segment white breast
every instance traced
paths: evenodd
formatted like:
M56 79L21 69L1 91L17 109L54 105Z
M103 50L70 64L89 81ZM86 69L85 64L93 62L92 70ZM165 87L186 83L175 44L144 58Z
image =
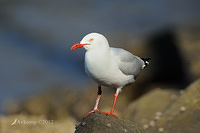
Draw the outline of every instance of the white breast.
M134 82L134 78L133 75L127 75L123 74L119 68L115 57L111 56L109 51L105 51L93 50L91 51L87 51L85 55L85 71L89 77L96 81L98 84L110 87L116 87L116 88L125 86L127 84L132 83Z

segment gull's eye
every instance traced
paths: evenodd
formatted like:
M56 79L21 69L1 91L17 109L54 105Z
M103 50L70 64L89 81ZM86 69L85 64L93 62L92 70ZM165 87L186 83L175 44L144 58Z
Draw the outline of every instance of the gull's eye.
M95 40L92 38L88 40L90 41L88 42L93 42Z

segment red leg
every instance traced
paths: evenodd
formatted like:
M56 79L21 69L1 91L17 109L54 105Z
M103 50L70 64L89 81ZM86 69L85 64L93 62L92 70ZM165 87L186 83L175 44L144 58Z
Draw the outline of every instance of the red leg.
M117 98L118 98L118 95L121 90L121 88L118 88L114 96L114 99L113 106L110 112L103 112L101 113L108 114L110 116L117 118L116 114L115 116L114 114L114 110Z
M95 105L93 110L88 113L83 117L85 117L92 113L99 111L98 106L101 95L102 92L100 84L98 87L97 97Z
M112 115L114 112L114 110L117 98L118 98L118 93L115 93L114 98L113 106L110 112Z

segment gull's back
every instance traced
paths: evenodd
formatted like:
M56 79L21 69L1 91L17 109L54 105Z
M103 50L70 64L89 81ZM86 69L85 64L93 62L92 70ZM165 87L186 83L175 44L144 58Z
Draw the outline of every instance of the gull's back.
M111 47L110 49L112 54L116 57L118 66L122 73L124 73L126 75L132 75L136 78L139 74L144 65L144 62L140 57L136 56L129 52L123 49L119 48L115 48Z

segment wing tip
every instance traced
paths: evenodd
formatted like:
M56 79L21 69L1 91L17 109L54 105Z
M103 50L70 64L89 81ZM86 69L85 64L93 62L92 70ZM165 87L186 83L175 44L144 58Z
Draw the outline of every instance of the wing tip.
M141 58L144 62L144 64L142 68L142 69L146 68L149 64L149 60L151 60L151 58Z

